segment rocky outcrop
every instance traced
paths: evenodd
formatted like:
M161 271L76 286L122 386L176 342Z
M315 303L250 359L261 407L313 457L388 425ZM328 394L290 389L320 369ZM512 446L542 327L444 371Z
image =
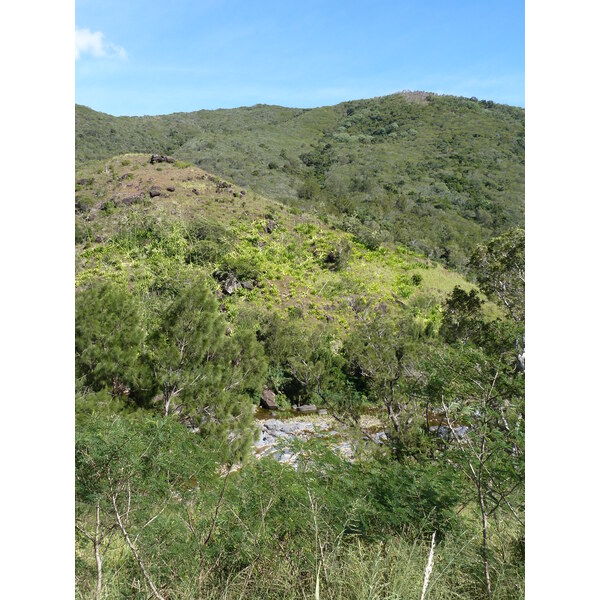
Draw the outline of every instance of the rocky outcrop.
M233 186L229 183L224 181L219 181L216 186L217 190L217 194L218 193L223 190L231 189L232 187Z
M272 457L279 462L286 463L296 467L299 457L295 445L296 440L306 441L316 437L328 440L332 449L342 457L347 460L353 461L355 456L355 442L351 441L348 431L331 417L314 415L308 416L299 416L277 418L257 419L256 423L260 424L261 432L260 438L254 443L254 454L257 458ZM369 440L379 444L385 443L386 438L381 421L377 418L366 416L361 416L360 425L364 431L370 431L369 436L362 437L365 441Z
M264 389L261 396L260 405L263 408L269 410L277 410L278 406L275 400L276 395L273 391L268 389Z
M229 275L222 285L222 289L226 294L231 295L235 293L241 286L241 284L235 275Z
M164 155L153 154L151 157L150 162L152 164L165 162L170 163L175 163L175 158Z
M455 433L457 438L461 439L465 436L469 429L467 426L461 425L454 427L454 434L448 427L444 425L438 426L430 426L429 431L435 434L444 440L449 441L453 438Z
M126 206L137 204L142 202L142 197L140 196L131 196L129 197L124 198L119 202L122 204Z

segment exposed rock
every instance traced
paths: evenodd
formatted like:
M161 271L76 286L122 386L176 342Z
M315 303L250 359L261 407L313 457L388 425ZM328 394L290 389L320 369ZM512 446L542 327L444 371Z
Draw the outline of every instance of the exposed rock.
M253 290L254 288L254 283L250 280L246 280L241 282L242 287L249 290Z
M268 419L263 422L263 426L267 431L268 434L274 437L289 436L297 436L303 433L314 432L315 430L314 424L298 420L288 420Z
M127 206L140 203L143 199L139 196L132 196L124 198L119 202L122 204Z
M234 275L230 275L224 282L222 286L224 292L230 295L234 293L241 285L238 279Z
M351 460L354 454L353 450L352 445L349 441L345 441L341 443L336 445L335 445L333 449L336 450L341 457L347 460Z
M271 457L280 462L286 462L296 467L300 457L293 445L296 439L305 441L317 437L329 440L330 447L343 458L350 461L355 460L355 447L344 428L338 429L333 419L328 416L297 416L291 417L260 419L261 434L259 439L254 444L254 453L257 458ZM381 444L386 438L382 428L382 423L378 418L362 415L360 421L360 426L372 431L371 436L365 440L373 439L376 443Z
M298 406L298 412L305 414L315 413L317 412L317 408L314 404L310 404L308 405L304 405Z
M166 162L169 163L175 163L175 158L164 155L161 155L153 154L150 161L152 163L150 164Z
M194 187L191 191L196 195L199 195L199 191L195 188Z
M93 183L93 178L83 178L76 181L77 184L83 186Z
M436 434L438 436L447 441L453 438L453 435L449 427L443 425L441 426L430 426L429 431ZM468 426L458 426L454 427L454 431L457 437L461 439L465 436L468 431Z
M243 196L247 193L243 190L242 190L239 192L241 197L242 196Z
M270 410L277 410L277 404L275 400L276 395L273 391L268 389L264 389L262 393L260 403L261 407Z
M273 220L267 220L264 226L264 231L268 234L270 234L276 229L277 225Z
M327 409L320 409L317 411L319 415L327 415Z
M175 191L175 187L173 186L169 186L165 189L170 192L174 192Z
M151 198L162 195L161 194L161 190L158 186L154 186L149 190L149 194Z

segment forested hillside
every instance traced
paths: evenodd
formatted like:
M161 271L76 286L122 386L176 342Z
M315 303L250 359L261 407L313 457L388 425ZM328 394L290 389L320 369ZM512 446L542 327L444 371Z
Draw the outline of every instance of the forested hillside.
M113 118L77 107L78 157L75 188L76 337L76 592L80 598L230 598L297 599L514 598L524 598L524 231L515 225L522 220L522 111L460 99L395 96L308 111L264 107L144 118ZM464 186L439 207L401 190L423 193L460 164L466 179L481 180L482 195ZM455 235L462 274L439 262L424 234L441 219ZM313 434L271 454L261 453L269 432L283 423L289 428L301 418L312 425ZM487 195L507 221L485 225L457 201ZM430 155L443 136L433 134L435 118L440 132L455 129L456 141ZM399 177L396 166L420 163L419 174ZM380 134L373 111L399 127ZM422 230L420 243L397 241ZM332 193L334 174L347 192ZM458 126L467 114L479 125ZM176 158L141 152L172 151ZM397 190L384 188L398 177ZM409 208L394 207L404 197Z
M414 92L342 103L334 106L311 109L295 109L263 105L227 110L204 111L147 117L112 117L81 106L76 106L76 156L79 165L125 152L167 153L271 198L322 216L336 215L347 232L364 225L379 242L399 242L454 268L465 269L470 254L477 244L524 222L524 110L487 101Z

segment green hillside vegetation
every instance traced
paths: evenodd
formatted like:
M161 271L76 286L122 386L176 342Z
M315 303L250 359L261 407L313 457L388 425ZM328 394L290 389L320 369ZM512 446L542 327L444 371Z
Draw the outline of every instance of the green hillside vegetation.
M524 598L524 235L515 227L469 251L471 243L493 231L446 208L438 209L479 232L459 247L465 258L463 274L435 261L430 250L385 234L386 211L373 222L356 216L366 205L359 193L356 210L345 212L326 201L267 193L239 173L228 179L184 158L187 132L193 133L201 114L118 120L78 107L78 136L84 119L91 129L78 141L78 153L88 149L76 170L75 198L76 370L76 592L78 598L269 598L393 599L419 596L434 534L434 567L425 598ZM253 413L264 389L272 390L283 416L295 405L316 404L345 426L357 446L354 461L344 460L325 437L296 443L300 459L296 467L270 458L255 459L250 450L258 435ZM206 113L215 134L238 136L237 119L245 113L257 133L307 127L317 135L348 111L339 107L301 111L256 107ZM373 101L424 111L444 99L391 97ZM364 413L381 418L385 438L377 444L358 420ZM307 164L294 175L266 166L273 183L306 181ZM487 110L514 124L509 109L465 101L483 120ZM152 164L144 143L154 151L173 151L179 160ZM177 118L173 146L167 146L165 123ZM321 175L313 163L312 174L324 199ZM290 132L287 142L289 153L298 140ZM121 154L102 156L111 143ZM389 143L374 141L365 146L370 151ZM112 122L116 132L103 137Z
M333 323L342 331L347 328L353 305L357 300L381 303L394 312L407 310L407 306L420 306L422 298L436 299L425 312L420 308L425 324L440 323L439 303L456 284L471 290L472 285L459 275L432 262L409 248L400 245L384 244L374 247L360 235L353 235L317 218L229 183L191 165L161 163L151 166L148 155L129 154L99 163L92 163L78 171L76 193L77 286L97 277L131 284L140 296L168 291L182 277L207 276L216 292L220 287L218 274L233 274L241 281L251 282L252 289L241 288L233 294L219 293L226 313L234 316L243 306L251 306ZM154 187L160 188L161 195L151 199L148 192Z
M524 222L524 110L487 101L415 92L341 103L335 106L308 109L295 109L263 105L227 110L201 111L152 117L112 117L81 106L76 106L76 156L79 165L127 152L165 152L267 197L323 216L332 215L339 219L339 227L352 233L362 229L368 231L373 243L399 242L455 268L464 269L474 245Z

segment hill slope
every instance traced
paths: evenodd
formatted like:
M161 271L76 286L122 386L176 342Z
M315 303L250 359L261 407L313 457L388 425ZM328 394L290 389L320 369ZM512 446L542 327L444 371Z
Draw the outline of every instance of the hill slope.
M423 328L439 325L438 305L456 284L470 290L471 285L459 275L443 268L402 245L386 245L370 249L354 235L331 226L317 218L238 187L185 163L150 163L150 155L128 154L101 163L93 162L77 171L76 200L76 285L81 286L99 277L124 282L149 305L170 298L181 281L201 275L210 279L230 322L234 322L241 311L252 310L280 313L283 318L303 318L308 323L328 322L342 336L351 326L357 302L370 302L392 312L411 311Z
M379 241L400 241L461 269L474 245L512 226L524 225L524 110L470 99L419 93L406 93L312 109L297 109L261 105L228 110L202 111L151 117L112 117L81 106L76 106L76 153L78 165L126 152L166 152L269 197L322 215L331 215L349 232L365 227Z

